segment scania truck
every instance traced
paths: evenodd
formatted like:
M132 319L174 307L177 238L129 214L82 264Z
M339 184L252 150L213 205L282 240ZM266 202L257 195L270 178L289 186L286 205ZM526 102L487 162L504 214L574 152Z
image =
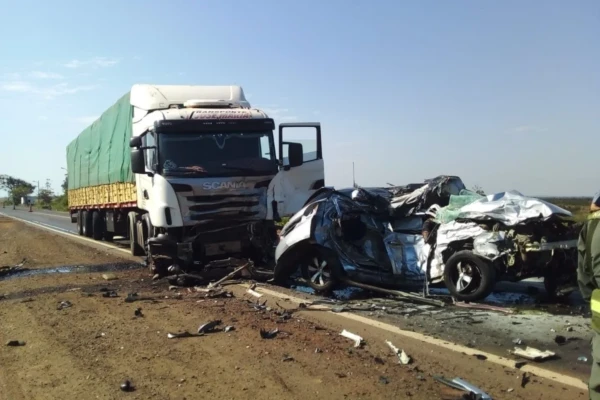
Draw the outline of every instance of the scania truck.
M68 198L71 221L77 224L78 234L98 240L112 241L116 237L128 239L132 255L145 256L154 273L164 274L170 267L191 270L227 260L249 259L257 263L270 263L277 238L275 222L300 210L310 195L325 185L320 123L279 123L275 142L276 123L265 112L251 107L240 86L178 86L136 84L67 146Z

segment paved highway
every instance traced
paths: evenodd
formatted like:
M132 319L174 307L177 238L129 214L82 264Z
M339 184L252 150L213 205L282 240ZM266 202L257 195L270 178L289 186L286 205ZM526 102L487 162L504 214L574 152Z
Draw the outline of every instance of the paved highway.
M5 208L0 208L0 213L4 214L31 222L74 234L77 234L76 224L70 222L70 218L68 213L43 210L38 211L36 210L29 212L27 208L22 208L18 207L15 211L10 206Z

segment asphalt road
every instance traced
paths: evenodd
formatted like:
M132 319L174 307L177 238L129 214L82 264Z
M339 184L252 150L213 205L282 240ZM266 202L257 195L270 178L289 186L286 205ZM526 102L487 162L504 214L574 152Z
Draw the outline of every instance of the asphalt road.
M357 314L387 322L403 329L410 330L503 356L516 347L514 342L519 338L523 344L519 347L531 346L541 350L551 350L557 354L556 359L543 362L543 367L583 379L589 374L591 359L589 317L582 314L582 302L578 293L574 293L567 304L557 305L540 303L532 288L543 295L543 284L538 280L530 280L518 284L504 283L497 285L496 291L486 299L486 303L508 307L516 310L515 314L507 315L495 312L448 307L441 309L419 307L396 301L392 304L387 303L383 304L376 299L365 298L363 294L345 296L349 306L359 308L371 307L366 311L352 310ZM14 209L8 208L0 209L0 213L71 234L77 234L75 224L71 223L68 214L46 210L35 210L31 212L26 209ZM561 345L555 342L557 336L563 336L568 339L566 343ZM123 247L127 242L115 242L115 247ZM298 287L294 292L307 292L306 288ZM577 361L581 357L588 357L588 362ZM285 289L273 287L274 290L285 291Z

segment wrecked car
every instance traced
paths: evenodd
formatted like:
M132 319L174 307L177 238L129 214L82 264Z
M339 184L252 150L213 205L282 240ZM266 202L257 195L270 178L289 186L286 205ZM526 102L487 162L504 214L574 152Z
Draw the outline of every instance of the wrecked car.
M299 275L316 292L327 292L340 283L360 282L381 287L424 286L427 295L430 285L444 284L453 297L461 301L477 301L489 296L498 280L517 281L532 277L543 277L547 291L553 296L568 294L576 288L576 249L578 230L570 212L545 201L524 196L516 191L484 196L468 191L459 177L440 176L419 184L382 188L321 189L308 200L303 209L293 216L282 229L276 251L275 281L283 285L293 276Z

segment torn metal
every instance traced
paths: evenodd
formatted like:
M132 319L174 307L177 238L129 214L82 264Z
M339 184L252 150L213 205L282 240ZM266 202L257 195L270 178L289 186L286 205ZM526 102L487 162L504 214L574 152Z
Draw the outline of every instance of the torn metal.
M456 378L449 380L443 377L439 376L434 376L434 379L450 387L470 393L471 393L478 397L475 399L486 400L492 400L492 397L479 388L464 380L460 378Z
M554 295L565 295L576 289L576 246L579 227L571 218L571 213L552 204L513 191L484 196L467 191L459 177L440 176L422 183L390 188L361 188L338 190L327 188L318 191L282 229L275 256L274 280L282 285L297 272L314 291L327 292L338 283L353 282L380 287L424 287L427 295L429 285L444 283L454 297L461 301L478 301L490 294L497 280L517 281L533 277L544 277L547 291Z

